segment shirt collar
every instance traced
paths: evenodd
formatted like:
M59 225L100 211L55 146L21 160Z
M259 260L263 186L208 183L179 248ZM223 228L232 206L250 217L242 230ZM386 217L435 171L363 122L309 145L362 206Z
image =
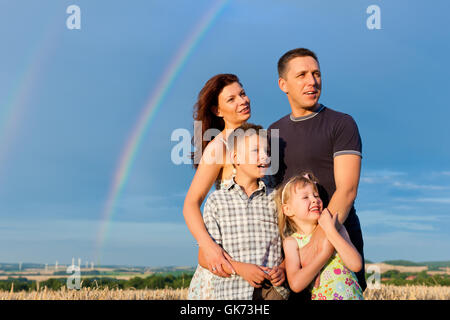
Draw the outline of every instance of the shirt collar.
M235 188L239 190L243 190L242 189L237 183L236 184L235 177L233 177L229 184L225 187L226 190L230 190L231 188ZM252 193L263 190L265 192L267 189L265 184L262 179L258 179L258 189L257 189Z
M310 119L314 117L324 109L324 105L320 104L319 108L315 111L310 114L306 115L307 116L294 117L291 112L290 116L290 119L295 122L304 121Z

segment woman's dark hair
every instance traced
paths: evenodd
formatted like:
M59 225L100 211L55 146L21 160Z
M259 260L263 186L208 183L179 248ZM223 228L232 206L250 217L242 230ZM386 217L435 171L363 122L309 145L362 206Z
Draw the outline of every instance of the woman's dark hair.
M197 150L193 153L191 153L191 159L193 159L193 164L194 168L197 168L201 157L207 145L211 141L204 141L203 136L208 129L216 129L221 131L225 128L225 124L223 118L216 116L214 108L218 106L218 97L224 87L236 82L242 86L237 76L233 74L217 74L208 80L199 93L197 101L194 107L194 111L193 115L194 121L201 121L201 132L195 132L194 137L196 136L201 137L201 145L192 138L192 143Z

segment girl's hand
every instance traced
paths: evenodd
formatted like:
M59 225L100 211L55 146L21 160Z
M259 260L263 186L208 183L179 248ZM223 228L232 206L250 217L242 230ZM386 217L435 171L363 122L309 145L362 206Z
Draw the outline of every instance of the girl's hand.
M236 273L234 269L230 263L227 259L227 257L231 259L227 253L220 246L213 242L211 244L202 248L205 259L208 266L209 271L218 276L224 277L228 277L232 274ZM224 269L231 272L232 273L227 273Z
M264 268L253 264L245 263L238 263L239 267L238 268L238 274L248 282L252 287L257 288L261 288L261 285L265 278L266 279L270 281L270 276L264 272L262 268Z
M337 211L334 215L331 215L328 209L324 209L321 214L319 220L318 218L318 222L321 227L325 232L326 233L328 233L332 231L337 231L339 228L338 215Z
M279 286L283 284L285 280L285 269L279 266L276 266L272 268L265 267L261 266L261 269L266 272L266 273L270 278L270 282L271 282L273 286Z

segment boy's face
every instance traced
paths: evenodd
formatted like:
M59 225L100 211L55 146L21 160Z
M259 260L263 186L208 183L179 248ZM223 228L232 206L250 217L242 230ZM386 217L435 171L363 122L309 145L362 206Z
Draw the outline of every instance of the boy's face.
M238 142L233 157L237 172L253 179L263 178L270 164L270 159L267 152L267 139L256 134L249 135L251 136L246 136Z

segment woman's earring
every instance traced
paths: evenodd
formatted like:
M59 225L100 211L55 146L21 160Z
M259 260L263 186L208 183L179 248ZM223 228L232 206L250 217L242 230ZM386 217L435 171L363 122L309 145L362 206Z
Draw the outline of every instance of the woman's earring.
M232 171L232 176L235 176L236 174L236 168L234 167Z

